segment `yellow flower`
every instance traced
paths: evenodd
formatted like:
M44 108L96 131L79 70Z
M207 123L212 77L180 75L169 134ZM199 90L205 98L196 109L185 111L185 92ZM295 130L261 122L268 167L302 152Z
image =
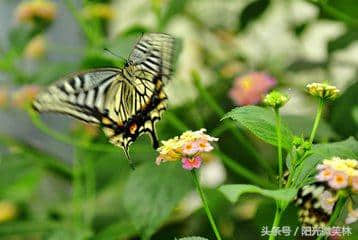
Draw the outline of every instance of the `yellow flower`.
M12 203L7 201L1 201L0 204L0 223L2 223L13 219L17 216L18 212L17 206Z
M57 9L56 5L52 2L45 0L30 0L32 1L27 1L20 4L17 8L15 12L15 16L18 21L21 22L29 22L31 23L38 19L48 21L50 22L56 17L57 13Z
M86 5L82 12L83 17L86 19L101 19L108 20L112 19L115 15L115 13L111 6L109 4L101 3L96 3L92 4Z
M321 99L328 100L334 100L338 97L340 90L338 89L334 86L323 83L310 83L312 84L308 84L306 87L307 92L313 96L323 98Z
M40 58L45 54L46 50L46 43L45 38L41 35L37 35L39 36L34 37L27 45L24 51L24 56L28 59L36 59Z

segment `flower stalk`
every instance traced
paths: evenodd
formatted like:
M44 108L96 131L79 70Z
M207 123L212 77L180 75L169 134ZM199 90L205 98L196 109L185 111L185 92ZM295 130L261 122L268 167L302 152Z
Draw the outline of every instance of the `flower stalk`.
M191 172L194 179L195 184L198 192L199 192L204 208L208 218L211 226L215 235L217 240L221 240L222 239L215 223L214 219L207 202L206 197L201 187L196 170L194 168Z
M273 224L271 229L277 228L279 226L281 218L282 212L281 207L280 209L279 204L280 203L276 202L276 208L274 220ZM276 234L271 233L269 237L269 240L274 240L276 236L274 235Z
M322 113L324 105L324 100L321 98L319 98L319 102L316 115L314 122L314 123L310 137L309 142L312 143L316 134L318 128Z
M281 129L281 119L278 108L275 109L276 125L277 144L278 159L279 175L279 186L281 189L282 185L283 169L282 146L282 142Z

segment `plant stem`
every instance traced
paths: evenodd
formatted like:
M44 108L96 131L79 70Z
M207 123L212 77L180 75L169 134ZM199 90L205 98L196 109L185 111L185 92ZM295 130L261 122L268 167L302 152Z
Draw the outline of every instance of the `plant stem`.
M228 166L232 171L253 183L263 187L266 188L275 188L273 187L275 186L265 179L260 177L256 174L253 172L242 166L232 159L220 151L216 151L216 153L220 158L224 164Z
M215 234L217 240L221 240L222 239L217 228L213 217L208 205L208 203L206 199L206 197L200 185L198 177L195 169L191 171L191 172L193 176L196 187L198 192L199 192L204 208L210 223L213 230Z
M337 201L334 211L331 216L329 222L329 226L333 226L340 215L342 211L347 200L347 196L342 194L341 194L338 200Z
M283 169L282 146L282 142L281 127L281 119L278 108L275 108L276 126L277 144L278 159L278 163L279 171L278 169L279 175L279 186L281 189L282 185Z
M84 218L86 226L90 229L91 229L92 221L95 214L95 199L96 201L95 193L96 187L94 166L93 165L93 159L89 158L90 159L86 159L86 161L84 165L86 184L86 196L87 206Z
M269 240L273 240L277 237L273 234L272 235L272 230L275 228L279 227L280 222L282 213L282 211L279 206L277 200L276 203L276 210L273 224L271 229L271 233L269 239Z
M66 180L71 180L72 178L72 173L71 169L68 165L52 156L48 154L42 152L30 146L12 138L7 136L4 136L0 135L0 142L8 147L15 146L20 148L27 152L27 154L32 157L30 158L32 159L34 164L38 164L46 170L59 176Z
M184 122L183 122L173 113L169 111L168 110L165 114L165 119L175 128L179 131L184 132L182 131L187 131L189 129Z
M91 28L87 26L85 22L82 18L80 14L78 12L75 6L72 1L73 0L65 0L65 3L67 7L78 23L80 27L86 36L90 43L94 45L98 44L98 40L97 35Z
M73 181L72 185L73 205L73 222L74 226L80 229L82 229L83 225L83 217L82 219L83 209L82 204L83 204L82 200L82 195L83 191L81 177L82 176L81 165L80 160L78 156L78 152L77 149L74 149L73 166Z
M118 148L116 148L108 144L93 144L87 141L77 141L70 137L62 134L56 131L51 129L44 124L40 119L36 113L35 111L30 108L27 109L30 119L35 126L47 135L52 137L57 140L83 149L87 149L92 151L111 152L119 152Z
M311 144L313 141L318 127L322 113L324 104L324 100L321 98L320 97L318 107L316 115L314 122L313 128L311 133L309 141L310 141Z

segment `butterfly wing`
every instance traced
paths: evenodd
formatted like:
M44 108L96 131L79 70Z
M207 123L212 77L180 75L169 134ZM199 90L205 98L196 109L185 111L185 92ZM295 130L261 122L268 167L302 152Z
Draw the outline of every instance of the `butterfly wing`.
M123 147L128 157L128 146L138 138L137 137L146 132L151 135L154 148L158 147L159 143L155 133L155 122L159 120L162 112L166 109L166 95L163 90L164 83L169 80L172 70L172 61L174 38L166 34L156 33L144 34L134 48L125 67L121 69L115 69L109 68L92 70L70 75L51 86L37 97L33 104L34 108L40 112L57 112L67 114L86 122L100 124L112 144Z
M102 116L106 114L108 110L106 102L110 100L107 94L112 84L120 78L121 71L118 69L107 68L105 69L101 69L91 70L79 73L70 74L49 87L39 94L33 103L34 109L40 112L56 112L70 115L80 120L90 123L100 124L102 120Z
M130 144L136 140L138 136L146 132L150 134L153 143L153 147L157 148L159 144L155 131L155 122L159 120L162 112L166 109L166 95L163 90L164 83L170 78L172 63L173 48L174 38L166 34L156 33L142 35L143 36L134 47L129 59L128 63L122 71L123 81L116 82L111 88L111 92L116 93L115 100L109 114L111 120L119 124L104 125L104 130L112 143L127 150Z
M142 71L147 73L153 76L153 78L162 82L165 83L169 80L172 73L174 46L175 39L171 36L167 34L161 33L151 33L143 35L135 46L129 58L129 64L130 62L129 71L131 66L135 66L135 73L137 74Z

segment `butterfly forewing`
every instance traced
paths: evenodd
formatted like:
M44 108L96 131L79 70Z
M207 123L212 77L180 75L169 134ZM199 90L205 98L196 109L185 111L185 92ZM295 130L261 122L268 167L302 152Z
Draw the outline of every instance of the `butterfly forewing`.
M143 133L147 132L151 135L154 148L158 147L158 141L156 137L154 123L160 119L161 114L166 108L166 95L163 90L164 84L170 77L171 73L174 38L166 34L156 33L144 34L134 47L126 65L123 69L97 69L70 75L51 86L37 97L33 104L35 109L41 112L58 112L67 114L84 121L101 125L110 142L117 146L123 147L127 153L129 145L133 142Z
M34 108L40 112L58 112L70 115L86 122L96 123L100 123L101 118L100 116L106 112L105 102L108 90L109 90L112 83L118 78L120 71L116 69L98 69L69 75L57 82L41 93L39 95L33 103Z

